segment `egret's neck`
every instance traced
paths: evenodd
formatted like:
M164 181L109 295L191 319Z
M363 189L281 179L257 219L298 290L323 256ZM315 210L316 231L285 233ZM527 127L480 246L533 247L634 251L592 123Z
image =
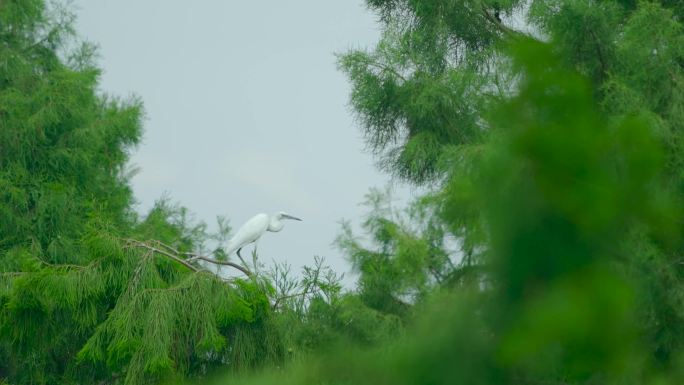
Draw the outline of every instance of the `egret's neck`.
M281 231L284 226L284 225L281 220L280 220L275 217L271 217L270 220L267 230L271 232L276 232Z

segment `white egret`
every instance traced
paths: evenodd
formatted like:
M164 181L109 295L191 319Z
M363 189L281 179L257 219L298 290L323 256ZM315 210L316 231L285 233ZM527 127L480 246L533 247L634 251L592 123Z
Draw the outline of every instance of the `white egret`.
M270 216L264 213L257 214L242 225L236 233L228 242L226 249L227 256L236 251L238 256L242 261L240 250L245 246L251 243L255 243L255 251L256 249L256 244L259 239L266 231L275 232L279 232L285 226L281 219L288 219L300 221L302 220L284 212L280 212Z

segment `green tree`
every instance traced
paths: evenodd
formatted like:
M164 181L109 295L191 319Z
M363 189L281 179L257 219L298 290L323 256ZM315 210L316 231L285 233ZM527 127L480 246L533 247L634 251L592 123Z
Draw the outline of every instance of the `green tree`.
M357 288L359 296L368 306L379 311L403 317L409 315L411 305L419 302L436 287L450 284L457 280L459 269L455 256L447 249L456 247L455 240L451 238L453 245L449 245L449 238L443 220L437 216L431 201L427 198L417 200L404 210L399 210L392 205L391 189L383 190L372 189L366 197L365 206L370 210L362 224L362 228L369 236L370 244L354 235L349 222L343 222L342 231L336 240L336 244L346 255L355 271L359 274Z
M0 34L3 44L0 54L0 104L2 108L0 124L0 184L2 192L0 203L0 245L4 253L11 253L2 263L8 268L19 267L26 262L24 256L42 254L46 263L84 262L73 241L83 235L89 227L115 226L122 229L134 219L129 209L132 197L126 178L125 165L130 149L140 140L142 111L140 102L134 99L126 101L98 95L96 90L99 71L93 63L93 48L86 44L71 52L61 52L70 37L70 16L60 9L48 14L42 1L7 1L0 8Z
M276 290L275 306L277 311L275 319L279 326L282 340L287 349L289 361L305 362L314 355L329 354L347 345L368 347L388 342L400 334L403 326L400 318L393 314L376 309L368 305L363 294L342 290L341 281L343 277L324 265L323 258L315 257L313 266L304 266L300 279L293 276L289 265L275 265L271 273L271 278Z
M167 378L205 375L215 367L249 368L282 358L282 349L276 327L271 321L270 284L259 277L224 279L208 271L186 254L209 252L208 245L221 245L230 229L225 219L219 219L219 234L209 234L205 224L193 222L187 210L162 200L142 219L134 211L126 161L141 135L142 105L138 99L122 100L97 92L99 71L94 61L95 50L90 44L77 45L72 29L73 15L58 6L47 7L42 0L10 0L0 2L0 357L0 376L4 382L20 384L113 383L137 384Z
M664 189L652 192L682 201L682 143L684 59L684 37L682 8L679 2L663 1L485 1L481 0L449 1L392 0L388 1L368 1L369 7L379 15L383 26L383 36L375 49L352 51L340 56L340 67L349 75L352 85L351 102L370 146L380 157L380 165L407 182L432 186L443 198L440 210L450 233L459 240L464 258L490 269L493 243L490 219L483 215L491 203L471 198L481 192L474 187L485 158L510 128L498 124L497 106L517 96L527 75L518 71L508 47L530 39L548 44L563 66L588 78L589 93L606 119L606 128L596 127L596 136L603 130L622 131L615 125L629 118L639 118L663 148L665 178L658 182ZM630 228L616 243L615 248L629 255L616 260L621 270L640 284L638 299L642 332L653 342L649 346L654 356L667 366L684 341L682 302L682 272L678 262L681 249L677 243L665 243L642 228ZM577 140L590 141L578 131L566 133L568 149ZM575 204L574 210L605 210L609 207L591 207L588 202ZM557 158L565 162L584 156L578 146L577 153ZM549 146L538 151L562 153L559 148ZM621 174L627 165L619 163L612 166ZM500 171L498 178L511 178L506 172ZM593 166L576 173L594 172ZM582 198L566 195L568 201Z

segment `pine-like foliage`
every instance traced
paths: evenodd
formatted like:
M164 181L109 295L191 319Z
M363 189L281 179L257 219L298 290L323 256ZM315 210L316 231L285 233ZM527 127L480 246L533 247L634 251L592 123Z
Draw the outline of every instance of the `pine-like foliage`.
M561 0L493 1L480 0L450 1L391 0L366 2L379 16L383 26L383 36L374 50L349 52L340 57L340 67L349 75L352 85L351 104L366 135L369 147L380 155L380 162L391 172L409 182L432 185L444 199L438 205L450 234L456 238L461 249L450 256L455 259L461 256L491 269L492 219L483 215L491 203L472 197L483 193L475 188L482 173L481 165L511 128L499 123L498 106L517 96L528 75L544 68L520 72L508 47L530 40L546 43L565 69L577 72L589 79L588 91L606 121L594 126L596 133L579 130L592 122L577 124L578 129L562 133L567 138L556 147L540 140L534 151L550 155L540 172L575 162L577 181L596 171L595 166L579 167L579 160L586 155L593 137L605 131L618 135L632 126L620 124L628 119L638 119L662 146L665 178L647 187L665 203L665 195L682 202L682 154L684 111L684 15L679 1L565 1ZM626 228L613 248L630 256L619 260L619 269L638 282L642 333L651 341L650 352L664 364L672 363L673 356L684 344L683 282L679 257L682 247L656 239L643 227ZM616 204L596 200L592 207L590 197L563 193L564 181L556 180L544 188L566 201L568 212L598 211L608 218L617 214L608 210ZM551 121L552 113L566 114L558 109L547 111L543 123L537 123L550 139L561 122ZM606 149L606 167L621 175L630 171L626 160L610 159L610 150ZM639 138L622 146L644 147ZM501 171L496 175L504 180L515 170ZM636 195L629 197L615 196L610 199L639 199ZM518 110L509 110L511 119Z
M359 273L358 290L360 297L368 306L384 313L396 315L402 317L409 315L411 306L421 301L438 286L449 286L458 280L459 272L468 264L466 260L462 267L454 254L447 249L456 247L456 239L447 233L447 228L434 210L433 203L429 197L417 200L404 210L399 210L392 206L391 190L372 189L367 195L364 205L370 210L361 226L370 239L364 239L354 235L350 223L343 222L342 231L336 240L336 244L346 255L356 272Z
M499 60L495 45L503 39L516 33L506 27L498 20L500 14L510 14L521 5L521 1L454 0L450 1L368 1L369 7L380 15L383 26L382 39L373 51L352 51L340 57L339 65L349 76L353 85L351 103L364 130L369 148L378 156L382 168L408 181L424 184L444 176L443 155L445 151L481 141L484 125L481 115L487 105L507 93L507 79L504 73L494 70Z
M2 48L0 55L0 100L1 107L0 136L0 246L4 252L14 253L12 257L2 259L7 268L20 267L25 261L23 255L42 253L46 262L85 262L73 241L83 235L88 227L106 224L120 227L129 221L130 191L123 172L129 149L139 141L141 133L141 105L136 100L124 101L100 96L96 93L98 70L92 63L92 49L88 44L64 53L64 48L70 37L69 15L58 11L47 13L42 1L6 1L0 8Z
M72 17L67 11L53 5L49 10L41 0L11 0L0 2L0 357L0 377L11 384L108 383L138 384L179 376L201 376L220 366L237 370L280 360L283 352L271 318L268 284L259 279L235 279L227 281L201 269L197 263L183 262L184 252L198 251L209 237L205 226L192 224L185 209L177 208L161 200L142 221L130 208L133 201L127 178L126 162L131 149L140 140L142 109L138 99L121 100L103 95L97 91L99 71L93 61L94 49L86 44L73 48ZM173 254L156 243L142 242L152 238L173 246ZM229 229L223 220L223 239Z
M324 265L323 258L315 257L313 266L304 266L300 279L293 277L289 265L275 265L270 275L277 295L274 303L278 313L275 317L289 361L306 362L313 356L333 352L341 346L374 346L390 341L400 335L403 329L403 322L396 314L375 308L368 303L362 288L357 292L343 290L340 282L343 277Z

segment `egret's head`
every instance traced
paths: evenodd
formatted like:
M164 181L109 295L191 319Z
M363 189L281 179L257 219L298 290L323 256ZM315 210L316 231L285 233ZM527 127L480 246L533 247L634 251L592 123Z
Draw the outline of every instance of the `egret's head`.
M294 220L301 221L301 219L288 214L283 212L280 212L276 214L276 217L279 219L289 219Z

